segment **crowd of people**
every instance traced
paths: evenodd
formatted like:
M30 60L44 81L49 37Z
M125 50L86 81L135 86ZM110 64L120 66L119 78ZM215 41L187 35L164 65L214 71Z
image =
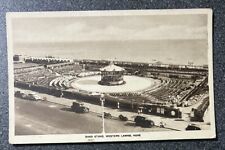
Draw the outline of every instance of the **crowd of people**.
M55 74L51 71L47 69L43 69L45 68L41 69L33 70L32 71L24 73L16 74L15 75L15 81L18 81L27 83L36 84L40 84L40 80L44 80L54 77L56 77L56 74Z
M75 76L82 72L82 67L80 65L71 63L72 64L62 66L52 67L51 71L52 69L52 71L62 75L71 75Z
M188 79L171 78L167 78L163 77L165 78L160 78L161 84L158 86L153 90L152 88L144 90L145 91L140 92L116 93L112 93L110 94L111 96L130 101L133 101L139 103L147 103L173 105L177 105L181 103L182 103L183 98L193 90L196 86L194 80ZM193 103L193 99L199 99L203 96L198 94L192 94L195 95L190 98L190 104L189 102L189 98L187 102L191 105Z
M38 68L36 65L32 70L32 67L28 69L26 68L20 68L19 73L15 72L15 81L25 82L30 84L63 89L69 88L69 81L74 78L78 77L82 77L96 75L100 75L100 72L89 71L82 67L82 65L77 64L73 63L69 63L64 65L59 63L60 64L54 64L54 67L46 67L38 65ZM174 77L173 78L169 77L157 77L161 82L160 86L153 90L149 89L139 92L112 93L108 95L133 102L144 103L157 103L166 104L170 103L172 104L179 103L182 99L184 97L197 86L197 82L191 78L187 79L182 78L182 79ZM199 94L195 94L195 95L189 98L190 102L189 105L194 104L197 100L202 98L204 95ZM135 73L135 69L131 72ZM46 61L45 59L41 61Z

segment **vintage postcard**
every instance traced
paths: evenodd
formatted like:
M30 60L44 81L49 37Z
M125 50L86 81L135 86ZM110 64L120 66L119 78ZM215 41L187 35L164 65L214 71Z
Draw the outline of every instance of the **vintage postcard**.
M7 13L7 31L9 78L9 142L13 144L48 143L112 142L121 141L162 140L189 139L208 139L216 137L215 126L213 90L212 22L212 9L174 9L172 10L138 10L51 12L15 12Z

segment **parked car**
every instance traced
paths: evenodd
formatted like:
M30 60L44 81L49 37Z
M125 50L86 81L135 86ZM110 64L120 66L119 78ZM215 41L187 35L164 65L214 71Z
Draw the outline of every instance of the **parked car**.
M186 130L201 130L201 129L198 125L194 124L189 124L186 128Z
M119 115L119 119L122 121L128 121L128 119L125 115L124 117L121 113L121 115Z
M36 101L41 100L45 100L39 96L35 93L29 93L26 98L27 99Z
M26 94L24 92L20 91L15 91L15 97L17 97L25 99L26 98Z
M88 113L89 112L89 108L84 106L84 104L82 103L77 102L73 102L72 107L71 105L71 110L78 113Z
M15 97L18 97L24 99L36 101L41 100L45 100L39 96L35 93L32 92L32 93L27 94L21 91L16 91L15 93Z
M112 115L110 113L104 112L104 118L111 119L112 117Z
M140 116L136 116L134 120L136 126L146 127L150 127L150 128L154 126L155 125L154 121L144 118L146 117Z

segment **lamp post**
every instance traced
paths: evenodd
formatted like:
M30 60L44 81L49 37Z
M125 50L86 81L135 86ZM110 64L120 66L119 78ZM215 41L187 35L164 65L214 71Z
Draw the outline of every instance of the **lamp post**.
M100 98L102 109L102 133L105 134L105 128L104 123L105 125L104 120L104 103L105 101L104 94L102 94L101 93Z

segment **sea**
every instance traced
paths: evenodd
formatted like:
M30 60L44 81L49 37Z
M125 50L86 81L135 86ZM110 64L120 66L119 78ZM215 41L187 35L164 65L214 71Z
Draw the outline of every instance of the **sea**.
M189 63L193 63L195 65L208 65L208 50L209 48L206 40L153 40L151 41L100 41L68 42L36 43L15 43L13 46L14 54L19 54L29 56L34 56L41 57L52 56L58 58L81 59L109 60L114 61L120 61L143 62L149 63L160 62L166 64L178 64L185 65Z

